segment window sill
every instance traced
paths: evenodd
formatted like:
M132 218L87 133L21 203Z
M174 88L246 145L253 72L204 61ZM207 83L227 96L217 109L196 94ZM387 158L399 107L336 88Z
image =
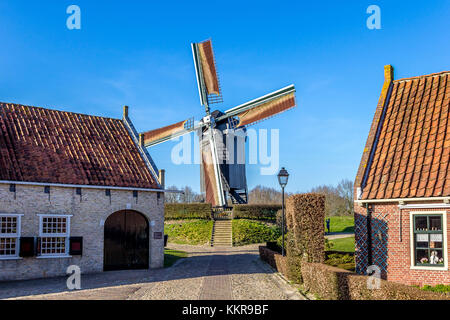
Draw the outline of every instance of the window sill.
M40 259L51 259L68 258L72 258L72 256L70 255L41 255L43 256L38 256L35 258Z
M410 269L413 270L420 270L437 271L448 271L448 267L446 266L439 267L423 266L411 266Z
M0 257L0 261L16 260L21 260L24 258L20 257Z

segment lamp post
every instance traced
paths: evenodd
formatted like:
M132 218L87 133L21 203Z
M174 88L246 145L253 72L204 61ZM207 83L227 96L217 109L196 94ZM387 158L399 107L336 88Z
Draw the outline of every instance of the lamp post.
M285 168L284 167L279 171L278 176L278 180L280 185L282 189L282 256L285 256L284 242L285 232L285 218L284 193L284 189L288 182L289 174Z

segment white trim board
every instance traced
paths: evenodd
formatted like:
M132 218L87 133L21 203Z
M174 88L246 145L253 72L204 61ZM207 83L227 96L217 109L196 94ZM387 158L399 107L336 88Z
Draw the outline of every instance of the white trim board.
M382 203L403 202L409 202L430 201L442 201L445 203L450 201L450 197L449 196L446 196L442 197L432 197L412 198L402 198L382 199L376 199L358 200L354 200L354 202L359 204L370 203Z
M414 204L398 205L399 209L434 209L432 208L441 209L446 209L450 208L450 204L440 203L430 203L428 204Z
M56 187L67 188L73 188L96 189L104 189L115 190L138 191L160 192L165 193L182 193L182 191L177 190L155 189L142 188L126 187L101 186L87 185L78 185L66 184L46 183L34 182L14 181L10 181L0 180L0 184L14 184L19 185L42 186Z

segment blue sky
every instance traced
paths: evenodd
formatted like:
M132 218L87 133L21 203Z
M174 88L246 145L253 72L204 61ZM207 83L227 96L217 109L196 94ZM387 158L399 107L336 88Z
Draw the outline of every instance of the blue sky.
M130 105L130 116L139 131L154 129L194 116L197 121L205 114L199 103L190 44L212 37L225 101L218 109L224 110L293 83L297 89L298 107L252 127L256 129L280 129L280 163L292 174L287 191L305 191L319 184L335 184L343 178L354 179L383 82L383 65L393 64L396 78L426 74L450 69L450 2L445 0L423 1L216 1L81 1L17 1L1 0L0 5L0 101L11 102L110 117L121 118L123 105ZM171 150L177 142L171 142L149 149L158 167L167 169L167 185L189 185L199 192L199 168L195 165L175 165L171 163ZM249 188L259 184L277 188L276 176L260 176L260 165L250 165L247 170ZM67 30L66 25L66 7L76 3L81 9L82 30ZM368 30L366 8L373 3L381 8L381 30Z

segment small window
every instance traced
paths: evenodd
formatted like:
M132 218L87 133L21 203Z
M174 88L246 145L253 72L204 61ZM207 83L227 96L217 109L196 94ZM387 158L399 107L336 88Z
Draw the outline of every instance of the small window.
M444 258L444 244L443 221L443 215L413 215L414 254L415 266L420 266L443 267L445 262Z
M19 256L19 245L21 222L21 215L0 214L0 259L5 258L14 258Z
M40 218L40 237L39 252L41 256L57 256L68 255L69 249L68 245L70 234L70 216L54 215L41 215Z

